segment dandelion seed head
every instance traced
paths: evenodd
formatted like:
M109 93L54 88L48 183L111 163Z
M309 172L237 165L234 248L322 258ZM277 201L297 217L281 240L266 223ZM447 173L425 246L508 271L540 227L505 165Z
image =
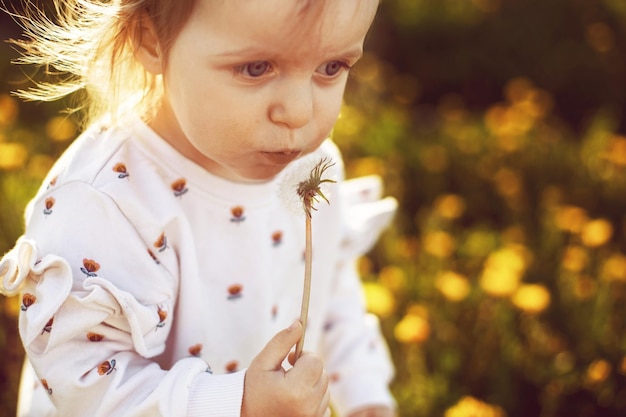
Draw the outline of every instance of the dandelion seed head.
M303 189L303 185L311 181L312 174L320 165L323 160L329 167L334 164L331 158L327 153L318 151L308 155L296 161L287 168L280 183L279 196L284 205L293 213L301 215L307 213L303 206L303 201L302 190L311 188L306 186ZM331 174L322 172L324 181L318 183L319 193L313 196L308 195L308 198L312 198L316 201L330 199L330 184L336 181ZM315 198L320 193L322 197Z

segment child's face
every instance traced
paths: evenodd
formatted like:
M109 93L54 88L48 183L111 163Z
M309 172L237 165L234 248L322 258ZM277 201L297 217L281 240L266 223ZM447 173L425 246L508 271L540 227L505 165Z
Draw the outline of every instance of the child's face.
M165 92L162 106L151 124L156 131L185 155L214 174L236 181L261 181L271 179L291 161L316 149L330 133L339 112L349 69L361 56L364 39L376 12L380 0L328 0L323 8L318 1L304 2L300 0L198 0L195 8L169 50L167 65L163 72ZM298 15L302 3L310 3L309 9Z

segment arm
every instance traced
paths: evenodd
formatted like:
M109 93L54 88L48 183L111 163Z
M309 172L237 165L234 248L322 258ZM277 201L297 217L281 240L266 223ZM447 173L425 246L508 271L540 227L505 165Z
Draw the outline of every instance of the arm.
M19 324L21 337L32 364L60 415L67 416L153 415L172 416L186 416L191 401L206 400L199 413L218 406L228 411L221 415L239 415L243 386L244 373L216 377L206 373L207 365L200 358L185 358L166 371L153 359L164 350L172 322L177 290L174 252L162 252L158 263L147 251L154 239L144 238L110 198L81 183L74 183L58 188L32 205L26 236L0 264L0 277L4 283L5 292L22 292L23 305Z

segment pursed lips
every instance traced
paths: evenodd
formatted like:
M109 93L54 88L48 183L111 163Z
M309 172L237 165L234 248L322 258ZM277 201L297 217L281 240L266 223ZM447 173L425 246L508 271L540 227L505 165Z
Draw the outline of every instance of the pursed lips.
M285 165L296 159L297 157L301 155L301 151L297 150L289 150L285 151L263 151L259 153L264 157L266 161L273 165Z

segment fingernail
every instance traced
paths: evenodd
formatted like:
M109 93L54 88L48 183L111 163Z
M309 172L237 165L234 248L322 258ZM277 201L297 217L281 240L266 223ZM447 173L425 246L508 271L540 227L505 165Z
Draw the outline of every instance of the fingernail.
M289 331L295 330L297 327L299 323L299 320L295 320L288 328Z

